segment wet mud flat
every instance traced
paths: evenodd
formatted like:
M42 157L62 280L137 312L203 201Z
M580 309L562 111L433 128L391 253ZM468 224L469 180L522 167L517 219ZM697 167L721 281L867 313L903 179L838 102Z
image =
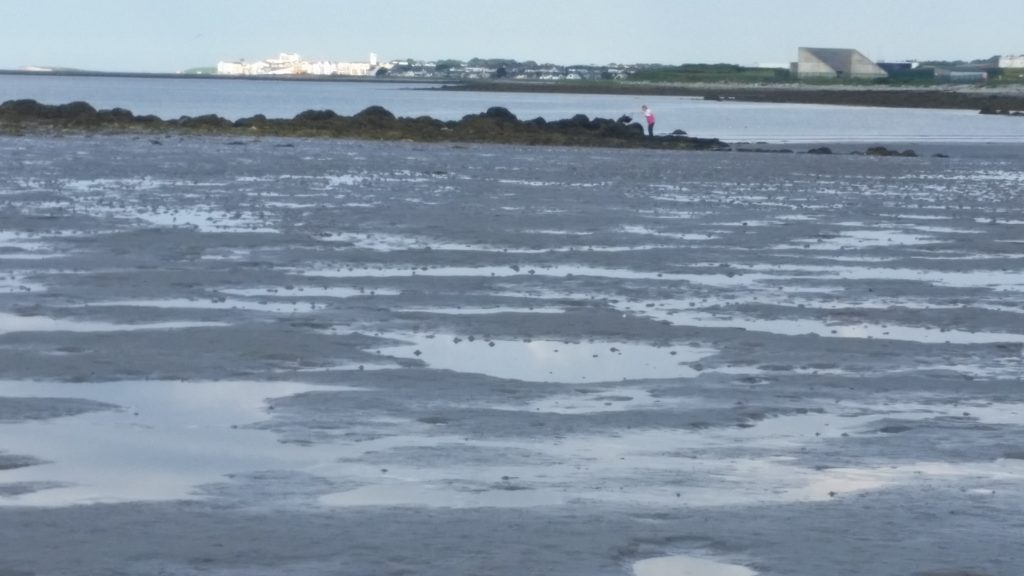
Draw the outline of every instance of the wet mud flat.
M685 84L681 83L622 83L614 85L599 83L530 82L481 80L459 84L446 85L440 89L459 91L579 93L609 93L643 95L695 97L711 100L733 100L740 101L907 108L971 109L992 113L998 111L1009 113L1024 110L1024 87L1015 84L998 87L979 87L964 85L921 87L890 85L868 85L762 84L735 84L714 82Z
M0 575L53 574L460 574L884 576L1018 576L1024 564L1024 393L1024 205L1021 145L920 145L921 157L823 156L207 137L0 137Z

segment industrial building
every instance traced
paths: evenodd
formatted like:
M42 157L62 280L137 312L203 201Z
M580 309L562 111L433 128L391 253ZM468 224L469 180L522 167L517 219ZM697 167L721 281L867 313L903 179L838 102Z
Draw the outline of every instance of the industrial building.
M791 71L797 79L871 79L884 78L888 76L887 72L857 50L851 49L800 47L798 51L798 60L791 64Z

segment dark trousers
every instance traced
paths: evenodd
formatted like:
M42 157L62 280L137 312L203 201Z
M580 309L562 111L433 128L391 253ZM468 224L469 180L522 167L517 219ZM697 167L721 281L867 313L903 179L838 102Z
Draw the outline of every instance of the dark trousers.
M653 137L654 135L654 123L648 123L648 132L649 136Z

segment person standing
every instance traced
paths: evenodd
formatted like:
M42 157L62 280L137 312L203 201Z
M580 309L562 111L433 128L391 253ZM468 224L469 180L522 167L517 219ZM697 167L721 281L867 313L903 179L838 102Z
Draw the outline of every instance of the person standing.
M644 116L647 123L648 133L650 137L654 136L655 117L653 113L650 108L646 105L642 105L642 112Z

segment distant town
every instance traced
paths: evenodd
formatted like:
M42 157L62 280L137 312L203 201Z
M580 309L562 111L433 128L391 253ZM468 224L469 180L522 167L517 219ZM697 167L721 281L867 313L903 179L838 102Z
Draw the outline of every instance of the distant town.
M190 72L232 76L315 76L382 77L437 80L476 80L491 79L545 81L699 81L703 80L777 82L798 81L830 81L981 84L996 80L1024 84L1024 54L996 56L983 60L944 62L874 62L858 50L846 48L818 48L802 47L797 49L796 59L787 65L771 65L748 67L726 64L693 64L677 66L655 64L559 65L504 59L487 59L422 61L410 59L384 61L372 52L366 61L307 60L295 53L282 53L275 57L257 61L220 61L214 69L198 69Z
M223 60L213 66L188 69L172 75L190 77L213 76L228 78L388 79L462 83L484 81L509 87L545 84L549 87L560 85L589 84L595 89L643 85L717 83L776 85L800 83L823 84L883 84L921 86L951 84L997 87L1003 85L1024 85L1024 54L996 55L983 59L947 61L875 61L854 48L799 47L792 62L745 66L727 63L564 65L498 58L473 58L467 61L452 59L432 60L400 59L385 60L371 52L366 60L344 61L305 58L298 53L283 53L261 60ZM110 75L155 75L143 73L116 73L64 68L28 66L2 73L20 73Z
M447 79L464 80L502 78L529 80L597 80L628 79L640 66L560 66L500 59L473 59L467 62L456 60L419 61L411 59L382 62L376 54L371 53L368 60L359 62L341 61L305 60L299 54L281 53L277 57L253 62L239 61L222 61L217 64L216 74L239 76L370 76L415 79Z

